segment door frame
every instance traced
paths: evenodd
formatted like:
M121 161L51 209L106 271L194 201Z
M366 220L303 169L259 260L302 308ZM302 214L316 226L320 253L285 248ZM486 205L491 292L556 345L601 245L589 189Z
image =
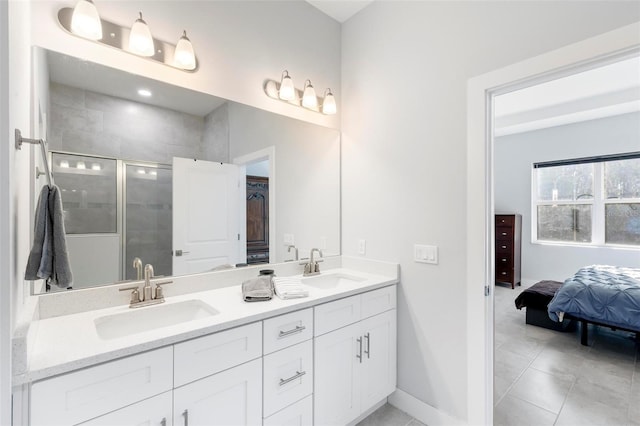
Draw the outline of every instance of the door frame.
M493 263L494 255L493 217L494 212L493 151L493 100L495 96L554 79L582 70L618 60L622 57L640 53L640 21L617 29L470 79L467 84L467 252L467 424L493 424L493 296L495 271ZM485 288L489 291L485 297Z
M268 161L269 169L269 183L268 187L269 205L269 263L277 263L276 230L276 157L275 159L276 149L275 145L266 148L237 157L232 160L232 164L243 166L257 162Z

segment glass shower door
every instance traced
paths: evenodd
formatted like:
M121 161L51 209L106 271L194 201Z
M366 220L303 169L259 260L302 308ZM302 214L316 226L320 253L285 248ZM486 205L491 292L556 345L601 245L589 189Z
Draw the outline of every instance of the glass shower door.
M172 276L172 172L170 166L162 166L139 163L125 163L125 193L124 268L125 279L136 279L136 271L133 267L133 259L138 256L144 264L153 264L155 275Z

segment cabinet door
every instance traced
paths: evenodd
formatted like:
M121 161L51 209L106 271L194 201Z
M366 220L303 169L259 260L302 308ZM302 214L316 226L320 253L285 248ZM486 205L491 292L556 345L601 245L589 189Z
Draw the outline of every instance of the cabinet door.
M361 366L363 370L361 385L361 397L362 409L365 410L384 399L396 389L396 310L394 309L367 319L361 322L361 332L363 336L363 362Z
M174 390L174 426L253 426L262 424L262 359L258 359L194 382Z
M360 389L362 354L363 347L360 332L361 323L357 323L317 337L316 336L314 352L314 425L344 425L355 419L360 413Z
M79 426L112 426L116 425L121 426L172 426L172 393L170 391L129 406L86 422L80 424Z

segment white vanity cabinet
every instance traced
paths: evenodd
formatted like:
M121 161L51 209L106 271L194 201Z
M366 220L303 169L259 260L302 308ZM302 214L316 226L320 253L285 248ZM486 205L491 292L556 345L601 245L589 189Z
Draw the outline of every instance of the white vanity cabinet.
M332 302L316 307L316 329L327 333L316 336L314 350L315 377L314 390L314 425L345 425L354 420L362 413L384 399L395 390L396 380L396 307L395 285L353 297ZM322 318L326 318L329 325L322 324ZM363 313L373 316L362 318ZM358 312L360 316L355 316L353 312Z
M396 285L381 288L206 335L34 382L30 387L30 426L80 425L87 426L312 426L339 426L347 424L384 399L396 389Z
M189 384L174 390L173 426L251 426L260 425L262 421L262 359L257 359L252 361Z

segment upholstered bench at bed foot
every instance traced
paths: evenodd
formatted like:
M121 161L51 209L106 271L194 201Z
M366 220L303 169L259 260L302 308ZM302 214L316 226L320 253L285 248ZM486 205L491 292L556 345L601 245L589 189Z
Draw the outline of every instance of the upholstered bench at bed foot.
M548 317L547 307L558 289L562 286L561 282L547 280L538 282L525 290L515 299L515 304L518 309L526 307L526 324L533 325L557 331L571 331L575 330L575 321L567 319L560 323L552 320Z

